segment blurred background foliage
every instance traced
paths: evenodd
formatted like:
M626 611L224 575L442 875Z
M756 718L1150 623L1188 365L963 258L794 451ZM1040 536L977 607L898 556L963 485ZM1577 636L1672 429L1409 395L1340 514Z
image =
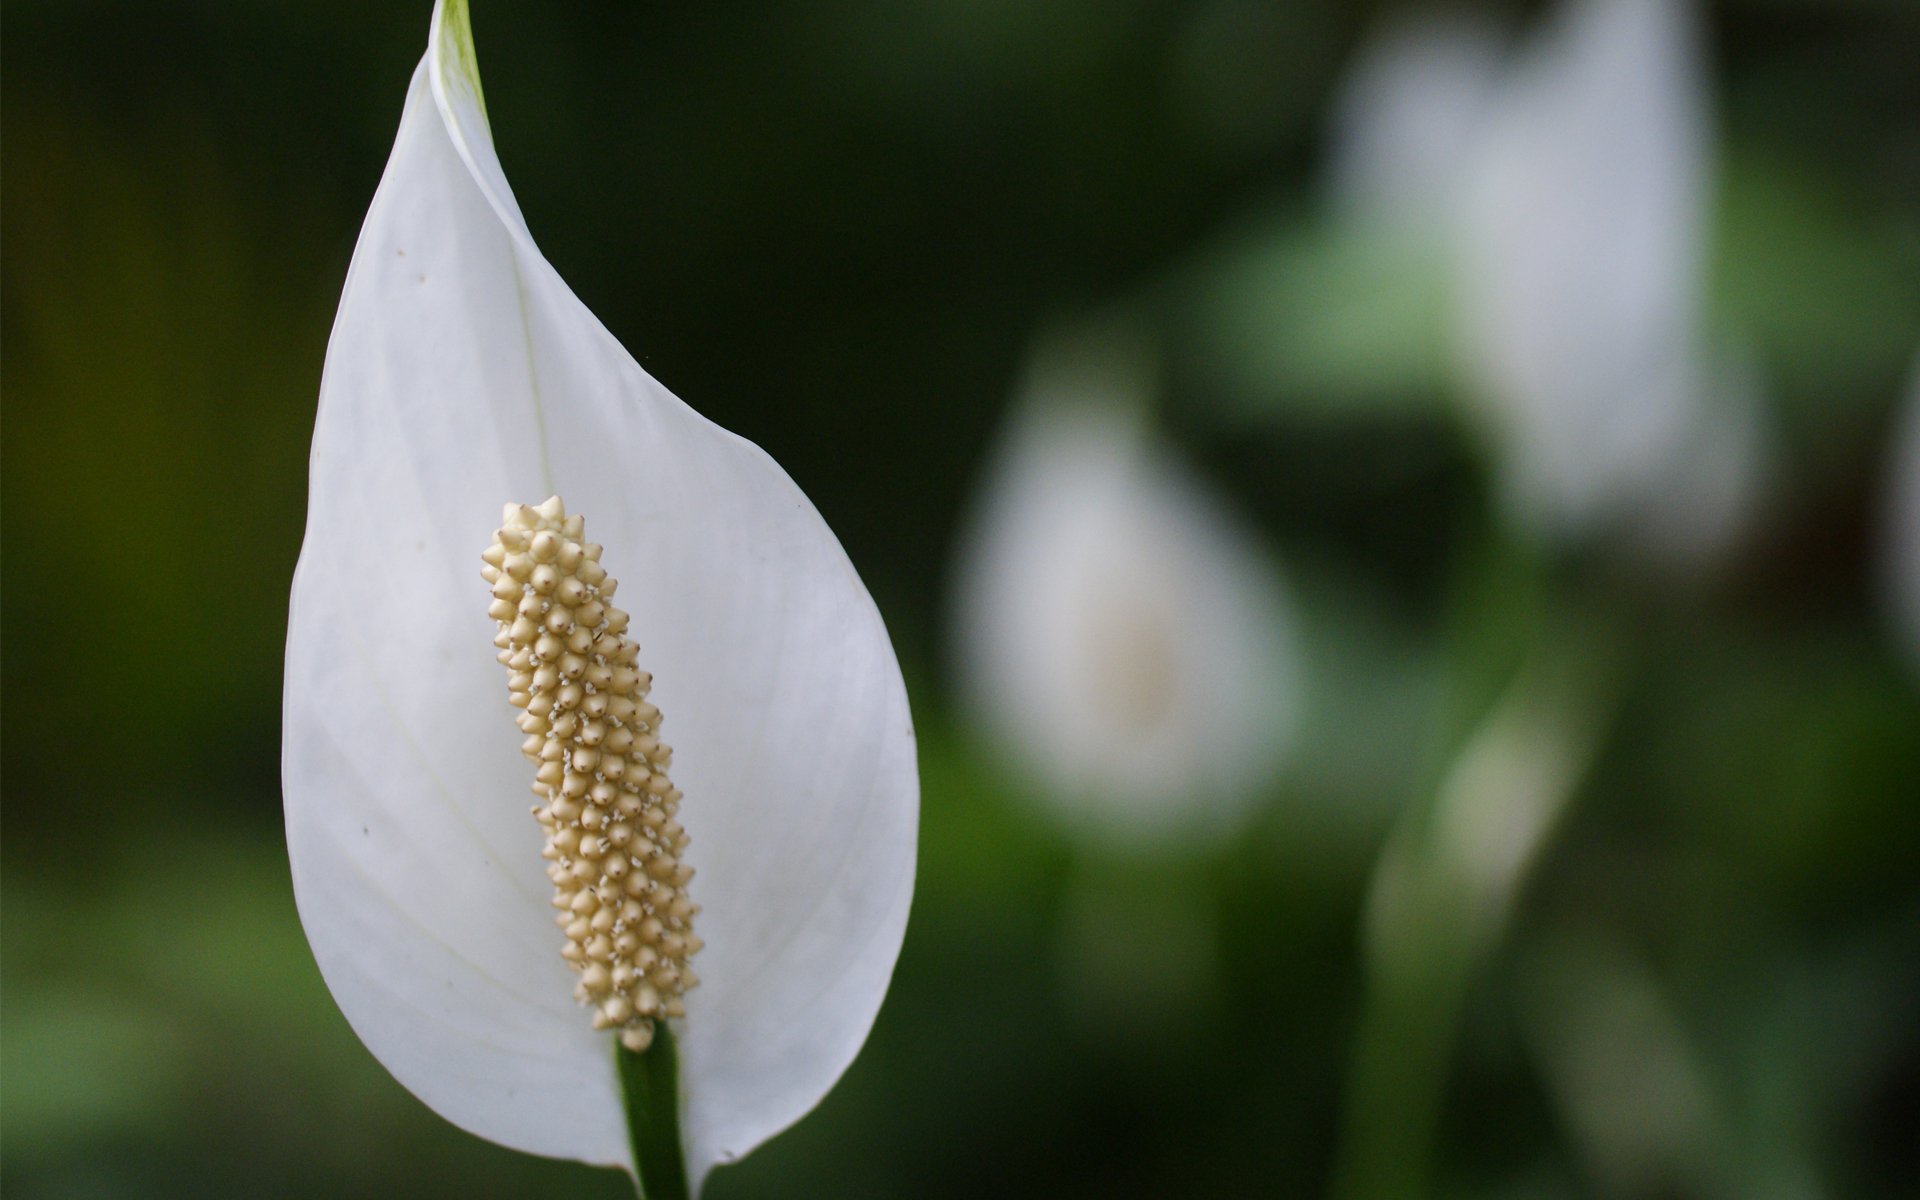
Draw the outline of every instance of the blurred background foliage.
M1432 279L1328 216L1321 197L1330 98L1380 8L1331 0L779 0L701 5L574 1L475 5L492 124L529 222L560 272L650 371L713 419L768 448L816 502L878 598L905 665L922 739L923 841L916 905L894 988L865 1053L815 1115L712 1183L711 1196L1375 1195L1910 1196L1920 1162L1920 647L1898 647L1880 588L1893 428L1920 337L1920 16L1905 0L1725 0L1706 9L1720 155L1710 302L1764 365L1784 466L1755 533L1710 584L1676 591L1629 580L1592 555L1538 552L1505 531L1476 439L1453 418ZM426 32L427 3L14 0L5 8L0 242L4 549L4 983L0 1182L10 1197L626 1194L618 1175L518 1156L453 1130L405 1094L353 1039L312 966L292 905L279 821L278 698L287 588L302 532L305 452L331 312ZM1039 812L949 701L945 591L953 534L1037 327L1052 318L1121 304L1150 322L1167 358L1161 421L1288 564L1307 684L1294 757L1240 837L1174 860L1077 847ZM1583 744L1564 814L1492 924L1412 929L1411 975L1369 969L1402 882L1444 917L1455 903L1412 846L1512 729L1522 745ZM1572 646L1594 708L1556 727L1556 647ZM1385 1169L1354 1146L1400 1146ZM1516 28L1537 5L1492 8Z

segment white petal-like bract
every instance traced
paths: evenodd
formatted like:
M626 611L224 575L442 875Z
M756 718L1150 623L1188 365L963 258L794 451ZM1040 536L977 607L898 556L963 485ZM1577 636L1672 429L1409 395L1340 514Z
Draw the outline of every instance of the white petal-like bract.
M1270 559L1151 435L1143 409L1138 364L1098 337L1054 342L1042 352L983 490L956 572L956 671L979 724L1072 825L1095 836L1133 842L1213 836L1235 828L1274 777L1297 705L1291 610Z
M1336 94L1331 118L1329 180L1333 198L1343 211L1369 220L1437 227L1450 219L1464 176L1464 163L1485 119L1503 67L1501 39L1488 20L1454 13L1391 18L1365 42Z
M1728 374L1703 325L1703 297L1711 162L1704 68L1690 12L1680 0L1568 0L1520 59L1490 112L1463 186L1457 250L1461 366L1497 446L1507 504L1524 526L1551 537L1617 532L1659 555L1711 555L1739 523L1757 480L1762 439L1752 372ZM1708 496L1692 474L1704 463L1725 484Z
M400 1081L445 1118L487 1139L534 1153L632 1167L609 1034L593 1032L560 955L520 741L503 689L478 561L505 504L560 494L605 549L672 745L704 949L680 1034L685 1151L696 1181L798 1119L826 1093L864 1043L900 948L913 883L918 806L914 740L900 671L879 614L837 541L799 489L762 451L695 414L647 374L570 291L532 242L492 148L463 3L443 0L409 91L395 147L358 242L328 350L313 442L307 532L293 586L286 670L283 765L288 843L301 918L326 981L357 1034Z

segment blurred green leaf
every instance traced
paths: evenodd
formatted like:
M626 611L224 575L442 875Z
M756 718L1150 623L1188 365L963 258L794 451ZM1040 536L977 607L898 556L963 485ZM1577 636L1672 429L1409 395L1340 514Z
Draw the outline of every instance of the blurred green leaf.
M1920 343L1920 218L1879 208L1847 191L1845 182L1815 176L1784 161L1735 151L1720 174L1709 303L1717 325L1753 346L1782 397L1795 409L1795 432L1802 440L1823 441L1837 433L1858 432L1864 408L1868 418L1886 403Z
M1383 229L1337 218L1282 213L1243 225L1178 273L1166 291L1173 313L1176 369L1204 392L1218 395L1227 415L1238 418L1389 415L1431 411L1445 394L1448 366L1445 248L1426 231L1415 227Z

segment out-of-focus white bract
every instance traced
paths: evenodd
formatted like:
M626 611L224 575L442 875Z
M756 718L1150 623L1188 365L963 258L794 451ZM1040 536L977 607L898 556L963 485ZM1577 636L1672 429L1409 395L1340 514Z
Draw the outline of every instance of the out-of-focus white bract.
M1377 29L1362 46L1335 95L1331 118L1328 182L1334 203L1347 215L1378 223L1413 223L1440 235L1453 216L1464 174L1461 165L1478 138L1501 75L1504 47L1496 29L1486 19L1453 12L1394 17Z
M1497 446L1508 507L1523 525L1552 538L1610 533L1672 560L1712 558L1738 529L1757 485L1763 447L1753 372L1712 350L1702 315L1712 161L1705 74L1691 12L1678 0L1568 0L1527 47L1493 105L1466 169L1457 249L1461 365Z
M325 980L360 1038L399 1080L446 1119L516 1149L632 1168L609 1033L592 1031L571 996L575 978L563 963L513 710L505 703L478 561L506 502L562 493L607 548L675 758L706 947L680 1032L684 1143L695 1182L801 1117L833 1084L864 1042L897 959L913 885L918 804L914 740L899 668L878 612L832 533L793 482L758 448L706 421L648 376L572 293L534 245L492 150L464 4L442 0L409 92L394 149L355 252L328 351L312 448L308 528L293 586L286 666L283 765L288 842L300 915Z
M1767 446L1760 373L1751 353L1719 346L1707 325L1703 296L1713 164L1706 76L1690 10L1683 0L1566 0L1511 57L1483 20L1456 14L1390 22L1363 48L1336 101L1332 123L1331 192L1341 215L1376 231L1385 244L1404 244L1408 232L1446 244L1455 358L1471 414L1490 444L1504 507L1519 527L1546 540L1609 539L1657 567L1687 572L1713 564L1750 522L1764 480Z
M1123 843L1203 841L1238 827L1281 763L1297 701L1291 611L1271 559L1154 436L1145 411L1145 372L1130 348L1096 334L1051 339L1041 350L987 476L957 565L956 641L958 675L976 721L1072 827Z

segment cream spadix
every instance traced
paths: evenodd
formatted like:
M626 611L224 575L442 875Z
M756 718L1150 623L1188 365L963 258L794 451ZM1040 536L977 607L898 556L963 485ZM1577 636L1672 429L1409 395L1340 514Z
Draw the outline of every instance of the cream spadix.
M360 235L329 345L312 448L307 532L293 586L286 670L283 765L288 843L300 916L325 979L355 1031L394 1076L441 1115L479 1136L535 1153L633 1168L609 1030L596 1030L573 996L584 979L561 955L541 826L527 816L530 781L492 642L499 629L474 570L507 501L559 494L590 519L653 677L645 703L671 715L673 786L687 793L675 866L697 871L700 982L675 1025L687 1166L694 1178L747 1152L816 1105L858 1051L877 1012L901 943L913 881L918 799L913 736L899 669L877 610L833 535L795 484L759 449L703 419L651 378L578 300L533 243L492 149L464 4L437 8L427 53L414 75L391 158Z
M654 1039L654 1019L685 1016L681 995L699 982L687 960L703 946L690 927L696 909L686 891L694 870L683 861L689 838L676 818L682 794L670 781L671 748L659 740L661 711L646 700L651 678L636 667L639 645L625 636L629 615L608 604L618 584L601 564L602 546L582 542L585 521L554 496L538 507L510 504L483 558L482 576L490 584L499 660L509 670L508 702L521 710L522 754L536 766L534 814L547 835L543 852L566 945L559 953L580 975L573 995L594 1008L593 1028L619 1028L623 1045L643 1052Z

